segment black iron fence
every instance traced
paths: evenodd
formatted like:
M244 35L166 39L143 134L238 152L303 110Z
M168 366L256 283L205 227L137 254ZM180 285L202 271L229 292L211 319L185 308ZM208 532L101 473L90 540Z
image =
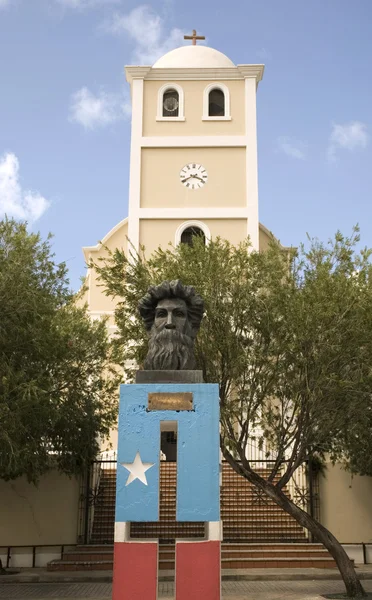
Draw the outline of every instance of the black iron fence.
M226 542L289 542L316 541L309 538L309 534L289 515L279 507L260 490L235 473L228 463L223 462L221 468L221 518L223 522L223 537ZM82 482L79 509L79 543L90 544L112 544L114 538L116 480L116 454L110 453L93 463ZM155 538L164 543L172 543L175 539L192 538L202 538L204 534L204 526L200 523L184 523L176 522L176 473L177 463L170 461L160 461L160 518L158 523L132 523L131 528L131 538ZM319 494L318 477L309 463L305 463L294 474L284 491L293 502L315 517L319 519ZM271 470L272 460L258 458L250 462L258 473L265 477Z

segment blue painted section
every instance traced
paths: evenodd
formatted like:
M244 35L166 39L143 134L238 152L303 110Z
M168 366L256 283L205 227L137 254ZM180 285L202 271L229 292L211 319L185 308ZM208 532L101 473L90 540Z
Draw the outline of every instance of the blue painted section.
M186 418L178 420L177 469L177 521L220 521L220 515L219 498L220 494L219 485L219 389L217 384L196 384L194 394L194 405L195 413L189 412L185 413Z
M159 471L160 449L160 421L178 421L177 503L177 521L220 521L219 492L219 393L218 384L131 384L121 386L120 398L118 434L118 459L116 505L116 521L159 521ZM149 392L193 392L194 411L146 411ZM147 486L137 480L126 486L129 473L120 463L132 463L138 451L143 462L156 463L146 472Z
M153 419L149 419L146 411L147 397L145 402L143 394L139 395L134 392L135 385L121 385L118 432L118 452L116 502L116 521L157 521L159 513L159 464L160 442L160 431L158 422ZM146 471L147 486L137 479L126 487L126 483L130 474L120 463L132 463L138 451L140 454L142 462L154 463L153 467Z

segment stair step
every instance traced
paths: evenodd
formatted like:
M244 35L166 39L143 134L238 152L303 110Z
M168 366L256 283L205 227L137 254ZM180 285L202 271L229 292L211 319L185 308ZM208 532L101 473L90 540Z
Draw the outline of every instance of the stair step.
M47 567L48 571L75 571L98 570L112 570L113 566L113 560L91 561L78 561L56 560L50 562Z
M240 558L236 559L224 558L221 559L221 569L233 569L272 568L336 568L336 564L332 557L306 558L307 557L298 558L292 557L294 558L266 558Z
M332 557L327 556L315 557L311 556L293 557L240 557L235 558L227 557L222 557L221 562L222 569L241 569L264 568L336 568L336 564ZM83 561L71 560L59 560L51 561L48 565L48 571L64 570L73 571L98 570L112 570L113 566L113 559L109 560L87 560ZM166 570L174 569L176 560L168 558L160 558L159 563L159 570Z
M261 542L266 541L281 542L306 541L306 536L304 531L291 516L287 514L270 499L265 497L261 501L260 494L255 487L235 472L226 462L222 464L222 486L220 491L221 505L221 515L224 525L224 537L227 542ZM173 462L162 462L160 466L160 493L159 522L133 525L132 532L137 539L156 537L163 541L172 541L175 537L190 538L203 536L203 525L176 523L176 504L177 464ZM103 463L98 480L101 502L95 505L94 518L91 540L97 544L112 543L114 536L116 480L117 471L113 463ZM270 466L264 466L256 471L266 478L271 471ZM280 474L273 479L278 482ZM284 493L288 493L288 488L283 488Z

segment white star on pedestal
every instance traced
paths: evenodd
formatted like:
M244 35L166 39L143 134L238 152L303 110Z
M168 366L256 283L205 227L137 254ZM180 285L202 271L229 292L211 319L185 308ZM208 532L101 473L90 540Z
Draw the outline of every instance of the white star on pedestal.
M143 463L138 450L133 463L120 463L123 467L129 471L130 473L126 482L126 486L130 484L138 478L143 484L148 485L145 473L149 469L156 463Z

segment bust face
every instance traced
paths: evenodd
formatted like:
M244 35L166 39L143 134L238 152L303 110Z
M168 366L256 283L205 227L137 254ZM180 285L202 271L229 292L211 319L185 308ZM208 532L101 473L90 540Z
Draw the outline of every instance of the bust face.
M182 299L178 298L171 298L165 299L159 301L156 308L155 313L154 327L158 333L164 329L172 330L176 330L181 333L184 333L186 329L188 321L188 315L186 302Z

